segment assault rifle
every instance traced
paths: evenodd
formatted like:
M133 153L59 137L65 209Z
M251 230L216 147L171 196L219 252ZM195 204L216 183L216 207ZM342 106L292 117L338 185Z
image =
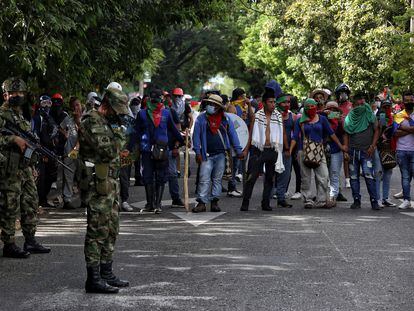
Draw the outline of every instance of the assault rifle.
M26 160L30 160L34 151L41 156L46 157L51 160L55 161L73 174L75 172L71 168L62 162L61 158L52 151L46 147L42 146L39 140L36 136L29 132L25 131L15 124L9 121L6 121L5 126L0 130L3 132L17 136L18 136L25 140L27 144L27 147L25 151L24 156Z

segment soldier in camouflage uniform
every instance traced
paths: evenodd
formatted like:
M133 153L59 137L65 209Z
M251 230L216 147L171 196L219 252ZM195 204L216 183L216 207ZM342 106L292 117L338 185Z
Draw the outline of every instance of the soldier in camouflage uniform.
M98 110L92 110L83 117L79 131L80 153L81 159L85 162L85 166L94 167L94 174L89 189L87 215L87 230L84 249L87 268L87 280L85 286L86 292L93 293L117 293L120 287L129 286L129 282L121 280L112 273L112 266L114 247L119 228L119 185L118 181L121 158L128 156L128 151L121 151L126 142L125 129L121 124L119 116L128 114L127 103L127 96L122 91L114 89L107 89L101 104Z
M42 246L35 239L35 235L37 222L38 204L38 196L33 172L37 159L35 153L29 161L24 155L27 145L24 139L13 135L1 135L0 140L0 152L5 156L4 160L0 162L0 191L2 194L0 201L2 208L0 216L1 230L1 239L4 243L3 254L4 257L18 258L25 258L29 257L30 253L49 253L50 249ZM23 116L22 112L25 104L26 86L23 80L11 78L3 82L2 86L5 103L0 109L0 129L4 126L7 121L17 125L22 129L26 131L30 131L30 124ZM25 241L23 250L18 247L15 243L15 224L16 218L19 212L21 217L21 225Z

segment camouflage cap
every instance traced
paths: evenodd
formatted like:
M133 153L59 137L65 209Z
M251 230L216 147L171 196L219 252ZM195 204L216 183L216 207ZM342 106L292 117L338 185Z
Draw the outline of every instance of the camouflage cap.
M105 90L105 95L104 95L108 100L108 102L117 114L125 114L125 115L129 113L128 106L128 96L123 92L117 89L111 88Z
M10 92L27 92L27 87L25 82L21 79L12 77L13 78L9 78L3 82L2 87L3 93Z

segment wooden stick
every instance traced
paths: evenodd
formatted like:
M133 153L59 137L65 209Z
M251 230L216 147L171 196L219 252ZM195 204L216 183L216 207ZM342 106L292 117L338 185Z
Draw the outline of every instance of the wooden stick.
M190 212L189 201L189 196L188 181L189 161L189 146L188 148L189 140L189 131L187 128L185 134L186 135L185 144L185 155L184 160L185 158L184 171L184 187L183 185L184 193L184 205L187 212Z

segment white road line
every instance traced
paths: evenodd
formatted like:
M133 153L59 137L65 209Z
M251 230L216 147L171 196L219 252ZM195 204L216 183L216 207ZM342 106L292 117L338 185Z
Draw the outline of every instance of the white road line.
M345 262L349 263L348 259L345 256L334 242L327 234L325 231L322 231L322 232L329 241L331 244L341 256Z

